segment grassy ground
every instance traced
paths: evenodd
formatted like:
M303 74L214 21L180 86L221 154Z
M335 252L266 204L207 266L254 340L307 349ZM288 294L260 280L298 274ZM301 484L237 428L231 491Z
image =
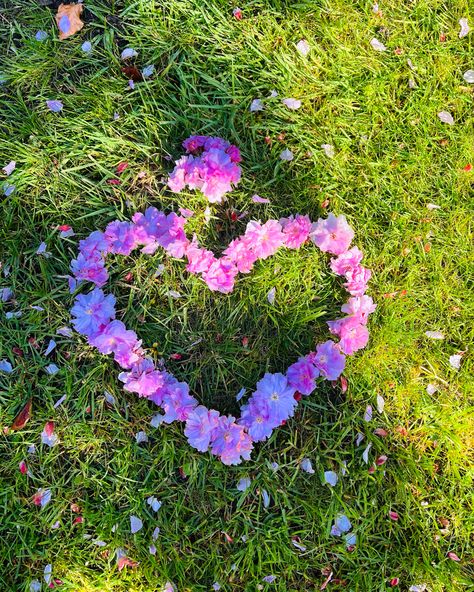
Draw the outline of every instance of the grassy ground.
M473 87L463 81L463 71L473 67L473 34L459 40L459 18L474 19L468 0L383 0L376 15L369 1L318 0L242 2L243 20L232 18L232 4L223 0L91 0L86 2L85 29L67 41L57 42L52 9L27 0L0 0L1 77L0 96L0 166L16 159L17 168L8 181L16 185L14 194L1 198L0 260L12 270L0 283L13 288L22 318L6 320L11 305L0 305L0 357L12 361L14 373L0 376L0 424L8 427L29 397L33 397L33 417L22 431L0 435L0 590L23 592L50 562L65 591L154 591L172 580L179 590L206 591L217 581L224 590L319 590L328 570L335 574L327 590L384 591L397 576L400 591L425 582L431 592L473 590L472 523L473 172L462 170L474 158ZM231 469L189 448L179 426L151 428L152 407L121 390L113 362L92 352L81 339L56 337L56 330L67 323L71 300L64 278L80 237L116 218L125 219L149 205L165 208L189 207L197 212L195 227L202 242L217 249L243 230L248 219L278 217L299 211L317 218L326 199L333 211L347 215L375 276L370 291L379 306L371 321L370 347L352 358L347 369L348 393L327 385L303 403L293 421L254 451L252 461ZM183 360L168 363L177 376L188 379L201 400L227 411L235 409L234 396L242 385L251 388L266 369L280 371L324 334L324 320L334 315L342 295L326 271L326 262L309 248L263 261L229 296L211 294L198 279L183 274L183 263L144 256L116 260L111 282L123 317L161 357L180 352ZM191 133L217 134L237 143L243 154L243 182L223 206L213 206L211 224L204 224L205 198L192 193L171 194L161 182L180 153L180 142ZM128 45L138 50L137 66L156 64L157 74L131 91L121 71L120 51ZM359 542L352 552L328 532L338 511L352 520ZM251 99L267 97L274 88L280 96L302 99L302 109L291 113L277 99L267 100L264 113L249 113ZM54 420L61 443L50 450L40 444L40 433L48 420ZM370 475L361 457L367 443L372 442L371 463L380 453L389 456L386 465ZM385 397L385 411L367 424L362 417L367 403L375 407L377 393ZM333 490L322 483L324 470L340 470L345 460L348 471ZM40 511L30 497L41 487L52 489L52 502ZM117 571L115 550L121 546L139 566ZM121 161L129 162L118 187L107 183ZM77 237L62 241L54 227L71 224ZM62 99L64 111L56 115L45 108L46 99ZM154 494L164 503L156 516L144 501ZM141 517L145 528L131 536L129 515ZM148 553L152 530L160 526L156 557ZM247 493L237 492L236 482L246 475L254 479ZM312 459L315 475L302 472L298 464L304 456ZM312 45L307 59L294 48L303 37ZM375 52L368 43L374 35L388 47L386 53ZM455 125L443 124L436 115L441 109L452 112ZM460 370L451 368L448 356L464 351ZM48 260L34 254L42 240L53 254ZM253 204L249 197L255 193L272 199L269 206ZM59 347L47 360L42 353L53 336ZM323 142L335 145L335 157L329 160L320 147ZM232 224L228 211L248 212L246 219ZM291 164L278 159L284 147L296 154ZM133 436L142 428L151 440L138 446ZM85 522L75 525L71 504L77 504ZM427 339L426 330L442 330L445 340ZM33 476L21 475L17 464L25 458ZM49 377L43 368L53 360L61 371ZM104 403L104 388L116 396L116 407ZM276 306L268 305L266 293L276 285ZM50 33L43 43L33 39L38 28ZM86 56L79 47L89 38L94 50ZM64 393L67 401L55 411L52 404ZM166 270L159 279L153 273L162 261ZM301 552L291 542L296 536L307 549ZM375 427L387 429L387 438L374 435ZM169 299L168 290L180 291L182 299ZM264 508L262 490L270 494L270 505ZM439 389L430 396L425 389L430 382ZM359 432L366 438L358 448L354 442ZM278 577L272 585L263 581L270 573ZM389 520L389 510L399 513L399 521ZM447 552L454 551L462 561L451 561ZM26 453L35 442L37 455Z

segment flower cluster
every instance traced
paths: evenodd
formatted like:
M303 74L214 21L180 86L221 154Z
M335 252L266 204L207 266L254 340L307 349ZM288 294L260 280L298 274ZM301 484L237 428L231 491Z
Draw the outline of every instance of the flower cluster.
M313 223L307 216L297 215L279 221L249 222L245 233L231 242L220 259L213 252L199 247L196 237L189 241L184 230L186 218L173 213L166 214L150 206L144 213L136 213L130 222L112 221L103 232L96 231L80 242L78 258L70 264L73 275L69 280L72 289L85 280L96 285L88 294L78 294L71 310L74 328L87 338L90 345L103 354L111 354L123 371L119 376L125 390L147 398L164 409L163 422L185 421L185 434L191 446L202 452L209 451L226 464L237 464L250 458L253 443L267 439L276 428L292 417L301 396L309 396L316 388L318 379L337 380L344 370L346 357L366 346L369 335L367 325L368 317L377 307L365 292L371 272L360 264L363 254L357 247L350 248L354 233L343 216L330 215ZM190 393L187 383L179 381L162 367L158 367L147 354L136 334L116 318L115 297L101 290L108 277L105 262L107 254L129 255L134 248L141 247L143 252L150 254L160 247L173 257L186 258L188 272L200 275L211 290L227 293L232 291L238 273L249 273L257 260L269 258L281 247L297 249L311 239L321 250L335 255L330 262L331 271L347 279L345 285L351 296L341 309L347 316L328 322L330 332L339 338L338 342L330 340L317 345L316 350L299 359L287 369L286 373L268 373L258 382L255 390L241 409L241 417L224 416L199 404ZM204 147L209 138L193 136L184 145L191 153Z
M205 136L191 136L182 143L187 153L178 160L175 167L168 180L168 186L174 192L179 192L187 186L191 189L199 189L208 199L211 203L221 202L224 195L232 190L232 186L238 185L241 175L241 170L238 164L241 160L239 148L220 138Z

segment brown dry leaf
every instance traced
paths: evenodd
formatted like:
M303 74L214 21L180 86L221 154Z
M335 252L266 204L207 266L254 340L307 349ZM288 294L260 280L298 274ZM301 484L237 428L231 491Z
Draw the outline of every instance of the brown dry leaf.
M23 428L29 420L31 416L32 402L31 397L26 404L20 412L16 417L11 427L12 430L19 430Z
M84 27L84 23L80 18L83 8L83 4L60 4L55 18L59 29L59 39L63 40L73 35L79 31Z
M121 68L122 71L129 80L133 80L134 82L138 82L143 80L143 77L141 73L136 67L132 66L126 66Z

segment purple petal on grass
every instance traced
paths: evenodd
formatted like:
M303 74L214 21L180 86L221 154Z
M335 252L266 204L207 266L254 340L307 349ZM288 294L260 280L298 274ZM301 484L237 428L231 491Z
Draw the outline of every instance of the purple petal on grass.
M31 305L31 309L38 311L43 311L46 310L42 307L38 305Z
M45 369L46 373L52 376L58 373L59 372L59 368L56 364L52 363L45 367Z
M155 541L156 541L160 533L160 528L156 526L152 534L152 540Z
M348 532L352 527L351 523L347 516L343 514L339 514L336 518L333 526L330 533L334 536L341 536L341 534Z
M410 592L425 592L427 589L427 584L422 583L424 584L414 585L410 586L409 591Z
M370 422L372 419L373 414L373 410L371 405L367 405L364 415L364 421L366 422Z
M250 112L256 112L261 111L264 109L264 105L261 99L254 99L251 104L249 108Z
M166 294L164 294L172 298L177 299L182 297L182 295L178 292L174 290L171 290L167 291Z
M54 432L50 434L47 430L46 427L41 434L41 442L51 448L55 446L58 443L59 439L57 435Z
M274 575L268 575L263 578L263 581L267 583L272 583L276 580L276 576Z
M60 328L55 332L59 335L67 337L71 337L73 336L73 332L71 328L66 326Z
M262 490L261 493L263 501L263 504L265 508L268 508L270 503L270 497L267 491L266 490Z
M293 98L286 98L282 100L282 102L288 109L292 110L296 110L300 108L301 106L301 101Z
M138 56L138 52L135 49L131 48L127 48L123 50L121 54L121 59L125 60L128 59L133 58Z
M349 547L356 545L357 541L357 535L354 533L349 533L345 535L345 538L346 546Z
M221 585L217 582L214 582L212 585L213 590L217 592L221 589Z
M149 545L149 553L154 556L155 554L156 556L157 549L155 545L154 544L150 544L152 545Z
M41 583L37 580L33 580L30 584L29 592L41 592Z
M44 41L48 38L48 34L47 32L42 30L38 30L35 35L35 39L40 42Z
M16 167L16 162L12 160L2 169L8 177L15 169Z
M52 339L50 339L49 343L46 350L44 354L44 356L48 356L56 347L56 342Z
M331 486L331 487L335 487L338 481L338 475L333 471L326 471L324 474L325 482Z
M255 203L266 204L270 203L270 200L266 198L263 198L256 194L252 196L251 200Z
M468 35L470 28L468 24L467 18L462 18L459 20L459 24L461 28L459 32L459 37L460 39Z
M304 458L300 463L300 469L310 474L314 474L315 472L312 465L311 460L308 458Z
M44 576L43 576L46 583L48 585L50 584L52 572L52 564L47 564L44 569Z
M176 589L174 585L170 582L166 582L166 583L163 588L160 592L176 592Z
M371 39L370 44L375 51L377 51L382 52L387 50L386 46L374 37L374 38Z
M107 543L99 539L97 539L93 541L93 544L99 547L105 547Z
M92 45L90 41L85 41L81 46L81 50L85 53L90 53L92 50Z
M434 395L435 391L436 393L438 389L437 389L436 385L432 384L428 384L426 390L429 395Z
M144 78L148 78L152 76L155 70L155 66L153 64L146 66L142 71L142 75Z
M143 525L143 523L141 519L131 514L130 519L130 523L131 533L134 534L138 532L142 529Z
M294 546L299 550L303 552L306 551L306 546L305 546L298 541L297 539L293 538L292 541L293 546Z
M66 400L67 396L66 393L59 398L53 406L54 409L56 409Z
M294 156L291 150L287 149L286 149L281 152L280 157L281 160L290 161L292 161L294 157Z
M14 294L11 288L7 287L5 288L0 288L0 302L7 302L13 298Z
M48 100L47 99L46 104L49 110L56 113L61 111L63 108L63 103L59 100Z
M454 120L452 114L447 111L442 111L438 113L438 118L439 118L441 122L451 125L454 125Z
M131 78L128 82L128 85L130 89L134 90L135 88L135 84L133 80Z
M243 387L236 396L236 400L237 402L241 400L245 394L247 389Z
M151 508L154 512L158 512L162 505L162 502L158 500L155 496L151 496L147 498L147 503Z
M51 255L51 253L47 251L47 244L44 242L42 242L39 246L36 252L37 255L41 255L47 258Z
M2 359L1 361L0 359L0 372L3 372L8 374L13 372L13 368L11 363L7 360L6 359Z
M135 437L137 444L145 443L148 442L148 437L145 431L139 431L135 436Z
M272 305L273 305L275 301L275 297L276 289L274 286L273 288L271 288L267 294L267 299L271 306Z
M4 184L3 187L3 192L6 197L10 196L15 190L16 188L16 186L12 184Z
M296 47L299 53L304 57L305 57L309 54L310 50L310 46L308 42L304 39L301 39L296 45Z
M11 319L15 318L19 318L23 315L22 311L15 311L13 312L9 312L5 313L5 318L10 320Z
M109 391L105 390L104 391L104 397L107 403L111 404L109 405L114 405L116 404L116 400L115 398Z
M58 23L59 30L63 33L65 34L66 33L70 30L71 24L69 17L67 15L63 15L60 19Z
M251 479L248 477L243 477L245 478L241 478L237 484L237 489L242 492L246 491L251 485Z
M161 414L158 413L154 415L150 421L150 425L155 428L158 428L163 422L165 416Z

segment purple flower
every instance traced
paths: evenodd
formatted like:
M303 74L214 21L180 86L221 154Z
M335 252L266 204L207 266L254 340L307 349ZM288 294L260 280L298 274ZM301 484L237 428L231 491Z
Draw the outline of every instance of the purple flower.
M264 224L254 221L249 222L246 229L245 235L247 243L258 258L265 259L274 254L285 242L285 235L283 234L281 225L276 220L269 220Z
M354 236L354 232L347 222L343 215L337 217L330 212L327 219L318 219L311 234L312 241L323 251L339 255L347 251Z
M110 252L125 255L129 255L136 245L135 244L134 226L132 223L124 221L113 221L106 228L104 235L108 245Z
M111 294L105 296L104 292L100 289L94 288L91 292L85 295L81 294L77 296L75 303L70 312L75 318L72 323L78 332L89 337L101 331L108 322L115 317L115 297Z
M108 278L108 273L105 267L103 258L98 258L94 256L87 258L81 253L79 253L78 258L71 261L71 269L77 281L88 281L93 283L98 287L102 287L106 282Z
M94 231L86 239L79 241L79 249L83 256L88 259L94 257L99 258L108 252L108 244L106 240L103 232L98 231Z
M286 219L281 219L280 223L283 228L283 232L285 236L285 244L288 248L297 249L308 240L309 235L311 231L312 225L311 221L308 216L297 214L295 217L291 216Z
M340 337L339 348L347 355L351 355L356 351L365 347L367 344L369 337L369 333L367 327L360 323L359 319L355 317L347 317L334 321L328 321L328 325L331 333Z
M59 100L47 100L46 102L48 109L55 113L60 112L63 108L63 103Z
M119 378L124 384L124 389L130 392L134 392L143 397L149 397L157 393L165 384L165 377L163 372L156 370L152 359L145 358L132 365L130 372L119 373Z
M227 465L241 464L242 459L246 460L250 460L250 453L253 447L251 437L245 432L244 427L235 423L235 418L231 416L221 416L219 419L219 425L214 431L211 450L213 454L219 456L222 462Z
M90 344L98 349L103 354L109 354L115 352L120 345L132 350L137 346L137 336L135 332L131 330L127 330L123 322L117 320L113 320L107 325L96 335L89 339Z
M163 393L162 400L159 404L163 407L165 414L162 421L165 423L170 423L177 420L185 422L198 403L196 399L189 394L189 386L183 382L179 382L175 380L173 383L167 385Z
M262 441L268 438L271 434L274 428L281 424L272 414L270 407L266 401L260 400L252 397L247 404L241 408L241 418L238 422L247 428L247 431L254 442Z
M266 373L262 379L257 384L257 389L252 397L255 401L267 403L272 420L277 426L293 415L296 405L296 401L294 397L295 389L289 385L287 379L283 374L279 373L272 374Z
M370 270L360 265L348 271L345 275L347 282L343 285L352 296L363 296L367 288L367 284L370 279L372 274Z
M345 357L333 341L330 340L318 345L316 352L313 358L313 362L316 367L327 380L337 380L344 369L345 365Z
M210 290L225 293L229 293L233 290L234 284L234 279L238 272L237 267L231 262L224 259L221 259L214 261L206 272L202 274L202 278L206 283Z
M219 421L219 412L212 410L208 410L205 406L199 405L188 415L184 432L191 446L202 452L207 451L210 445L213 431L217 428Z
M373 303L372 297L364 295L362 296L352 297L341 307L341 311L358 319L361 324L366 324L368 320L368 315L375 311L377 305Z
M309 395L316 387L315 379L319 376L319 371L308 357L301 357L298 361L290 366L287 371L287 379L289 384L297 391L304 395Z
M357 246L355 246L343 253L342 253L336 258L332 258L330 264L331 270L336 274L341 276L345 275L349 271L359 266L360 263L363 257L363 253L359 250Z

